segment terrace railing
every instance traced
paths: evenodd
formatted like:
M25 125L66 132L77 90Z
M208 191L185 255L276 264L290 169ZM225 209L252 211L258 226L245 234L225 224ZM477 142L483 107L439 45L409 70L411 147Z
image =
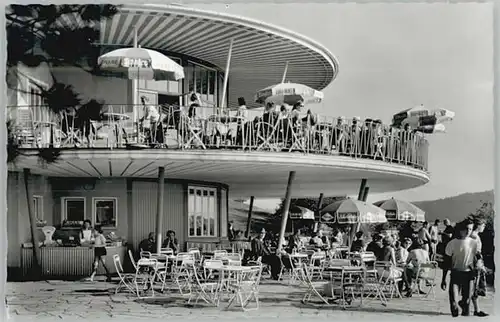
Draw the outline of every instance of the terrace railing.
M13 120L15 125L13 134L21 148L34 149L50 147L69 149L73 148L142 149L147 148L170 149L226 149L244 151L298 152L319 155L338 155L355 158L375 159L384 162L404 165L427 171L428 142L422 134L398 129L372 121L359 121L309 114L292 116L252 111L253 117L236 117L233 112L218 113L215 109L200 109L202 113L192 117L188 116L188 108L176 107L155 107L160 116L141 121L142 115L134 114L134 109L130 106L109 105L96 121L74 113L61 113L42 120L32 116Z

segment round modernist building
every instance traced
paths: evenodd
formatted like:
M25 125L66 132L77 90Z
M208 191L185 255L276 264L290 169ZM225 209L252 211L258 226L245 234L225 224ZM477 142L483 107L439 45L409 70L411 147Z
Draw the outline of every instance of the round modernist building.
M292 197L316 197L321 193L328 195L356 194L363 178L373 193L403 190L423 185L429 181L427 169L427 141L422 137L407 133L385 133L371 129L372 124L338 124L334 116L320 117L313 125L305 121L300 129L251 119L233 122L215 117L220 106L226 106L226 111L238 107L238 97L245 97L249 110L260 106L253 102L255 91L280 82L288 64L286 80L320 90L330 85L340 71L336 58L322 45L297 33L259 21L236 16L178 6L142 5L124 5L115 17L100 23L102 53L133 45L135 29L139 46L160 51L184 66L185 78L179 81L137 81L102 77L85 73L77 68L62 68L17 66L17 87L21 90L9 92L9 115L20 130L16 132L22 153L9 167L8 190L8 267L27 270L32 260L31 250L20 246L31 241L27 197L32 199L32 209L42 226L57 226L68 237L76 223L88 219L95 225L124 238L133 249L155 229L157 213L161 212L163 230L174 230L182 249L194 246L210 248L227 240L228 200L236 198L284 198L290 172L294 172ZM65 116L53 115L36 96L36 85L51 87L50 69L58 81L72 85L84 100L95 99L104 101L108 112L126 115L123 120L101 121L103 134L96 133L91 145L87 135L77 129L63 130ZM136 127L140 114L138 96L147 96L151 105L157 106L160 113L172 116L171 106L180 106L181 117L168 119L162 128L161 142L144 141ZM200 120L182 122L188 93L193 91L200 95L202 102ZM60 154L55 163L40 162L39 149L55 143ZM47 260L46 275L78 274L67 267ZM78 256L79 246L71 250L45 248L44 252L67 252L68 256ZM67 25L81 24L77 17L67 16L59 23ZM227 101L223 102L225 75L228 80ZM25 169L29 169L27 195L24 183ZM164 181L159 185L159 168L164 169Z

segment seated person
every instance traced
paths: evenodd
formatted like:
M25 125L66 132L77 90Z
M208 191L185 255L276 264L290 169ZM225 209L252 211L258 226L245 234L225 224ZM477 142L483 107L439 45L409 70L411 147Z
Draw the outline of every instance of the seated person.
M376 234L372 236L372 241L367 245L366 250L368 252L373 252L377 260L383 260L383 256L382 249L383 249L382 240L383 237L379 234Z
M414 244L414 248L409 253L407 261L406 270L406 277L407 287L408 291L406 295L408 297L412 297L412 290L411 286L413 280L417 278L417 272L421 264L428 263L429 261L429 253L423 248L423 244L417 240ZM426 294L421 290L421 286L422 285L418 284L418 290L420 294Z
M362 231L359 231L355 233L356 240L354 240L351 246L351 252L363 252L365 249L365 244L363 236L364 235Z
M178 241L175 236L175 232L173 230L169 230L166 234L166 239L163 241L162 248L171 248L176 255L177 251L178 253L179 247Z
M313 233L312 238L310 240L310 245L313 245L320 248L323 247L323 243L322 239L319 235L318 233Z
M140 252L145 251L152 253L155 253L156 251L155 235L153 231L148 234L148 238L143 240L139 243L139 249L138 251L140 256Z
M290 236L288 246L288 252L291 253L295 250L295 251L299 251L303 249L304 247L303 243L300 237L300 230L297 230L294 235Z
M411 239L409 238L405 238L402 242L398 241L396 242L395 247L396 262L398 266L401 266L406 264L409 255L409 251L408 250L412 243Z
M265 229L262 229L259 235L252 240L251 245L251 251L255 260L261 257L263 263L269 265L271 268L271 275L273 279L277 280L279 276L281 269L281 264L280 260L276 255L271 253L271 252L267 246L264 241L266 236L266 232Z
M392 237L386 236L388 237L383 238L382 243L383 246L381 250L381 261L386 262L392 266L386 268L382 273L379 271L384 277L389 278L400 278L403 274L403 270L397 267L396 268L397 261L396 263L396 258L395 251L392 245L393 241Z

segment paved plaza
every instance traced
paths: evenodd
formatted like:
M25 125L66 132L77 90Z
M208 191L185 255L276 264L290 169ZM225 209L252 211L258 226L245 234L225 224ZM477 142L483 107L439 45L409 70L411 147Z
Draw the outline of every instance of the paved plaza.
M201 304L195 307L186 305L187 298L173 292L165 294L157 293L156 299L140 300L125 293L114 295L116 284L102 281L91 282L73 281L48 281L7 283L7 301L10 318L16 320L46 319L50 320L59 319L73 320L80 319L94 320L98 319L121 320L129 318L136 320L160 318L218 320L249 318L256 317L265 319L278 318L295 319L293 318L345 319L366 317L382 320L404 316L405 320L422 319L423 316L441 320L450 319L447 293L436 288L436 299L421 299L415 294L413 298L393 299L384 308L377 299L365 302L362 308L343 309L302 304L301 300L306 288L300 285L264 280L260 288L260 308L256 311L243 312L237 309L226 310L223 302L220 309ZM491 290L486 298L481 298L482 309L493 314L493 294Z

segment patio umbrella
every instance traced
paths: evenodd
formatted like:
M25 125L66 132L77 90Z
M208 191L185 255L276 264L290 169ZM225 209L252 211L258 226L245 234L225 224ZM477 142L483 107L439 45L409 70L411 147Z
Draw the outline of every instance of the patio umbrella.
M446 131L446 129L444 125L442 124L437 124L433 125L428 125L417 127L416 130L418 132L429 134L440 133L445 133Z
M402 122L410 118L417 118L424 116L429 116L433 113L422 104L418 106L408 109L402 111L394 115L393 118L392 124L394 127L398 127L404 124Z
M291 220L292 219L310 219L314 220L315 219L313 211L307 208L299 206L291 206L289 211Z
M142 48L122 48L106 53L98 58L98 64L99 72L105 75L123 78L164 81L166 80L173 81L177 81L185 77L183 67L168 57L156 51Z
M391 199L379 201L374 203L374 205L386 211L386 219L393 221L419 221L421 222L425 221L425 212L413 204L409 202L397 199L391 198Z
M323 93L307 86L302 84L292 83L281 83L279 84L270 86L258 91L255 96L255 101L262 104L268 102L272 102L276 104L284 104L293 105L301 100L305 103L320 103L324 97Z
M325 214L327 213L336 217L339 224L354 224L359 222L362 223L383 223L387 222L386 211L374 205L369 204L363 201L352 199L343 200L337 201L323 208L320 212L320 214Z

